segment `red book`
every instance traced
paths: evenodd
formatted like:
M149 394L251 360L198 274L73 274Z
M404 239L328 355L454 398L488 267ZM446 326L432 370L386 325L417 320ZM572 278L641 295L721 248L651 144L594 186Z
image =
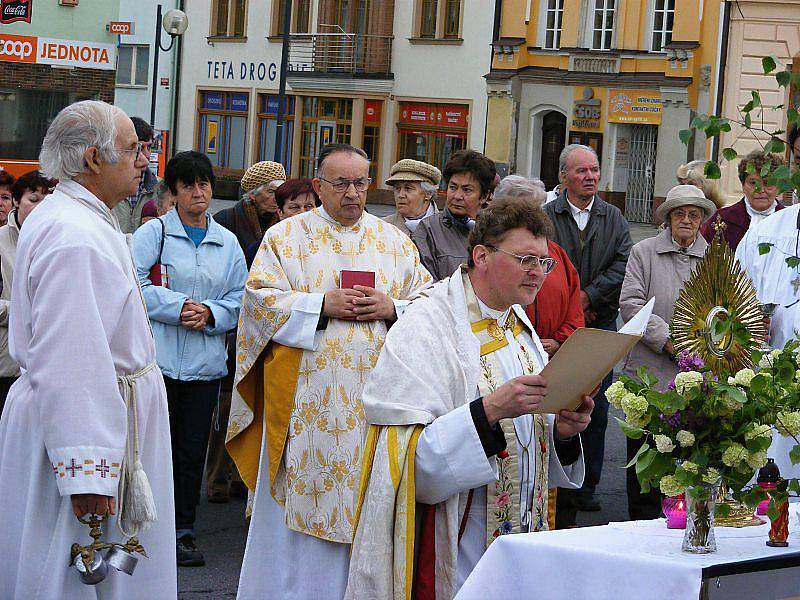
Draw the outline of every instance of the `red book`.
M375 288L375 272L368 271L342 270L340 273L340 289L352 289L357 285Z
M352 289L357 285L375 288L375 272L368 271L346 270L342 270L340 273L340 289ZM346 320L356 320L353 318L347 318Z

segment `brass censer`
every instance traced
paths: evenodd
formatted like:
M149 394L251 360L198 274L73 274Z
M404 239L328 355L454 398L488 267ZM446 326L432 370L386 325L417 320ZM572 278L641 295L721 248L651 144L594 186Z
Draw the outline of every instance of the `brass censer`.
M137 553L147 558L147 553L136 537L132 537L124 544L102 541L102 524L104 520L95 515L91 515L87 518L78 518L80 522L90 527L89 535L93 540L88 546L82 546L77 543L73 543L71 550L70 564L74 566L79 574L82 583L89 585L96 585L107 577L110 566L131 576L138 562ZM103 550L107 550L105 556L100 555Z

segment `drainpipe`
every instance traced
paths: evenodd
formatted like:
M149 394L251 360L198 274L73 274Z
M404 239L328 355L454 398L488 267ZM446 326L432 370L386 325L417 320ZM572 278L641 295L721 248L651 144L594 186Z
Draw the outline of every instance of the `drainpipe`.
M182 49L184 36L178 36L173 78L174 82L173 103L173 112L171 130L170 158L174 156L176 152L180 104L181 63L182 59ZM178 8L185 13L185 0L180 0Z
M723 27L719 50L718 54L715 114L719 116L722 115L725 84L725 79L724 75L727 62L727 57L729 40L730 18L730 2L724 2L722 20L723 18ZM718 163L720 152L720 141L718 137L713 139L712 144L712 160Z

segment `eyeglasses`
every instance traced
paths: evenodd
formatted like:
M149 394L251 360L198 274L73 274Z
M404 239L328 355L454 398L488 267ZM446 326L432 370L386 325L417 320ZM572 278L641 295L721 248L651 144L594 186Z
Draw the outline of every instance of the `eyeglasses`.
M329 183L336 192L341 193L346 192L352 184L357 192L363 192L367 190L372 181L372 178L361 178L353 180L341 179L335 181L331 181L321 177L319 179L328 183Z
M681 220L688 216L690 220L696 221L701 219L703 213L699 211L685 211L676 209L671 212L677 219Z
M135 148L125 149L119 148L115 149L119 152L129 153L133 153L134 161L139 155L143 153L143 151L146 146L149 148L149 145L142 142L138 142Z
M548 274L552 271L556 264L556 259L549 257L542 258L532 255L518 255L507 251L492 245L486 245L486 247L492 250L499 251L519 259L520 263L519 262L521 270L530 271L536 269L538 265L544 274Z

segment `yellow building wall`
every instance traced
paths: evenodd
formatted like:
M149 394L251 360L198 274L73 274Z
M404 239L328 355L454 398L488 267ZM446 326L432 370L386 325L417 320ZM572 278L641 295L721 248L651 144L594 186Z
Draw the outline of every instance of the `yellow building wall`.
M485 144L485 154L495 162L509 164L511 149L509 143L511 136L511 129L513 121L513 106L512 97L507 96L493 96L488 99L487 125Z

